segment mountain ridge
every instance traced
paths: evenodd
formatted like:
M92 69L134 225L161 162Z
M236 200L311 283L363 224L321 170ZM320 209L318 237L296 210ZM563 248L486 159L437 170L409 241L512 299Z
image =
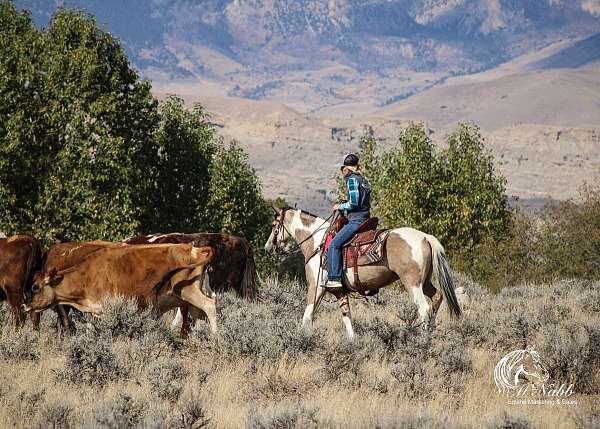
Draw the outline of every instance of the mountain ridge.
M92 14L121 40L136 67L159 85L175 80L209 82L219 85L221 94L257 99L288 100L296 108L307 111L351 100L366 101L374 105L389 104L391 91L396 92L395 97L409 97L451 77L483 71L561 40L588 38L600 32L600 3L596 0L391 0L206 0L199 3L188 0L117 1L83 0L19 0L16 6L31 10L36 24L46 26L58 6L80 8Z

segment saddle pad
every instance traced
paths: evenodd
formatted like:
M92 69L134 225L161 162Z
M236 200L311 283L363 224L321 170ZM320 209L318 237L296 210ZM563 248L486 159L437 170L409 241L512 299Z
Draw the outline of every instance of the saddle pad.
M383 252L385 243L389 234L390 230L386 229L381 229L377 230L362 232L356 236L342 248L343 256L343 265L344 269L351 268L355 266L364 266L379 262L383 259ZM324 269L327 269L327 252L323 252L322 265Z

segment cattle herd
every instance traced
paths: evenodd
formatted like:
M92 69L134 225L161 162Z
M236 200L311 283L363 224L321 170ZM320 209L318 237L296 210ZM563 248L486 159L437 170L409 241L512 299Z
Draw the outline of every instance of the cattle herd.
M62 243L52 246L45 254L39 241L28 235L17 235L0 239L0 300L6 300L13 311L17 326L23 324L28 313L35 327L39 327L40 313L49 309L56 311L64 330L70 330L69 313L71 309L100 315L104 301L109 298L119 296L135 300L141 310L151 305L158 316L178 307L182 319L181 332L184 337L188 333L190 320L207 319L213 332L217 330L216 292L233 290L242 297L251 300L257 297L258 280L252 250L245 239L232 235L212 233L184 234L169 234L133 237L120 242L95 241Z

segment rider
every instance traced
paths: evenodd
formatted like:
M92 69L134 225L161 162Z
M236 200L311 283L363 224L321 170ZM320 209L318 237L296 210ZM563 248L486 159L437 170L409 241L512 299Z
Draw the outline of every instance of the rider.
M323 286L329 290L338 290L342 288L341 278L342 274L342 246L347 242L352 239L362 223L370 217L370 187L368 182L360 172L359 159L357 155L353 154L349 154L345 156L342 164L337 164L346 184L348 195L348 201L341 204L335 204L333 210L345 211L348 223L343 226L341 230L337 232L335 236L332 240L328 252L328 280Z

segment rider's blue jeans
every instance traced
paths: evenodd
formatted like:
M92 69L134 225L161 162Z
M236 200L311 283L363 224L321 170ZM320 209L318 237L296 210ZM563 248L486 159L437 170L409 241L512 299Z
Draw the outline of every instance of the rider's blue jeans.
M331 241L327 256L328 261L328 280L335 281L341 281L342 271L343 267L342 260L342 247L346 242L350 241L365 219L361 218L352 219L345 225L342 228Z

